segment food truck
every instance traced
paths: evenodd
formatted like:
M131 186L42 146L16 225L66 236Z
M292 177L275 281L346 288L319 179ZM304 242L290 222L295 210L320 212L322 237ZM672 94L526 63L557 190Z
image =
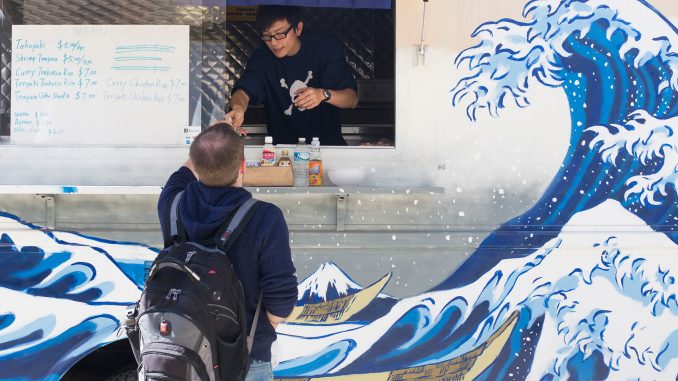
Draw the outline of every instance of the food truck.
M186 160L190 143L201 130L226 116L233 86L246 67L247 57L261 42L255 23L255 6L274 3L304 6L304 29L334 34L344 43L347 60L358 83L359 107L342 111L342 132L349 146L320 146L325 170L323 187L271 186L265 182L246 186L255 198L276 204L285 214L299 285L298 301L292 315L278 329L273 373L278 380L675 380L678 376L678 134L678 4L672 0L520 0L202 1L0 0L0 378L4 380L136 380L136 367L125 335L120 332L126 309L139 298L152 261L162 248L156 205L164 180ZM266 130L265 109L253 105L245 116L247 161L259 160ZM343 169L353 174L344 179L336 176Z

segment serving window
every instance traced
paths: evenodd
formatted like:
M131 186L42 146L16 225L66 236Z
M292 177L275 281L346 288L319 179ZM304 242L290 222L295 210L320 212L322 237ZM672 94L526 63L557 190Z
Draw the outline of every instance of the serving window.
M202 129L223 118L228 107L231 90L244 69L248 56L261 42L252 17L254 7L207 6L195 1L132 0L121 2L105 0L2 0L0 7L0 142L5 144L104 145L186 145ZM394 145L395 132L394 91L394 18L393 9L304 8L305 29L333 34L344 42L347 58L359 86L359 104L355 110L342 110L342 132L349 145ZM250 106L244 124L251 133L246 144L261 144L266 133L264 109L258 106Z
M394 11L390 9L361 9L308 7L303 10L304 31L321 32L336 36L344 43L347 60L358 83L359 102L357 108L342 110L342 132L348 144L354 146L384 145L393 146L395 141L395 89L394 85L395 71L395 50ZM218 40L220 35L226 35L224 71L225 86L229 91L224 93L226 104L230 99L230 91L244 70L249 55L261 44L254 17L254 7L234 7L227 7L229 14L228 23L215 25L215 29L205 29L205 35ZM265 133L265 114L263 106L250 106L245 118L245 127L252 132L248 139L250 144L262 144Z

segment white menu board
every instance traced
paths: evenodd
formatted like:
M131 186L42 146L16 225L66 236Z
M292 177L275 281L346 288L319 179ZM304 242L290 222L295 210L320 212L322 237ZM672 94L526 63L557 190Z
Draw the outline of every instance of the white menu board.
M11 125L10 142L17 143L96 145L135 144L150 145L185 144L189 129L189 27L184 25L16 25L12 29Z

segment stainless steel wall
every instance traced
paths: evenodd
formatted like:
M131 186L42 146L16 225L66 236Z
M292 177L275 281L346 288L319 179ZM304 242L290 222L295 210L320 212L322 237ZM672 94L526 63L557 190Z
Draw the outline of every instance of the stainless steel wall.
M376 280L375 274L394 273L385 292L398 297L413 295L429 289L444 279L480 242L494 227L491 221L480 221L474 225L465 225L454 219L441 188L401 189L362 189L360 194L354 190L334 188L318 193L301 191L297 193L285 188L249 188L256 198L276 204L283 212L290 230L290 242L299 279L303 279L325 262L335 262L358 283L366 285ZM0 194L0 210L21 217L24 221L48 228L69 231L100 238L126 242L137 242L160 248L162 244L156 208L157 194L18 194L23 191ZM11 233L6 227L0 226L1 231Z

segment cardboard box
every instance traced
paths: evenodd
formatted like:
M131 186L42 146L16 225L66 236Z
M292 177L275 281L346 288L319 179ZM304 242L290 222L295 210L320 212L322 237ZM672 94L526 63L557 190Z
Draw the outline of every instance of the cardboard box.
M293 171L291 166L283 167L272 166L268 167L246 167L243 182L243 186L293 186Z

